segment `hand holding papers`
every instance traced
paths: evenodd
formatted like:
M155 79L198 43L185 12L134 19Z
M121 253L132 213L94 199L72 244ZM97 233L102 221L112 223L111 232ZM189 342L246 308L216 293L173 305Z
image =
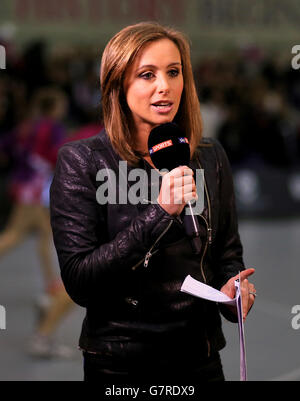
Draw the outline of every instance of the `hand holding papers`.
M248 268L243 270L238 274L230 279L224 284L220 290L223 293L232 298L236 297L236 286L235 284L236 280L239 280L240 286L240 291L242 299L243 309L242 308L243 314L243 320L245 321L246 317L254 302L256 294L255 286L250 282L248 281L249 277L255 272L255 268Z
M188 275L185 279L182 285L181 290L182 291L190 294L210 301L232 305L236 305L236 298L232 299L222 292L219 291L210 286L207 285L195 279Z
M247 381L246 354L245 349L245 345L244 326L243 321L242 302L242 298L240 292L240 279L235 281L236 293L233 299L229 297L225 294L209 286L194 279L189 275L185 279L180 290L194 296L215 302L229 305L236 306L237 310L240 344L240 381Z

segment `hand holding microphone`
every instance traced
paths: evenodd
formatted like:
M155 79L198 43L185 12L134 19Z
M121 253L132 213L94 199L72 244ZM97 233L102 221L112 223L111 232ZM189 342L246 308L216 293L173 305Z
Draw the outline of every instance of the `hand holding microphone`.
M163 209L171 215L176 216L180 215L187 203L195 199L197 199L196 186L193 176L193 171L189 167L185 166L181 166L172 170L168 173L163 176L160 192L157 200Z
M202 246L200 236L200 230L198 221L196 216L194 216L190 200L197 199L196 186L193 177L193 172L188 166L190 159L190 149L188 140L177 124L171 123L166 123L158 126L151 130L148 140L148 148L151 159L155 167L160 170L166 169L170 170L163 178L160 193L158 199L159 204L171 215L178 215L182 212L184 208L188 208L189 214L185 213L184 219L184 224L186 235L190 238L190 242L194 253L199 255Z

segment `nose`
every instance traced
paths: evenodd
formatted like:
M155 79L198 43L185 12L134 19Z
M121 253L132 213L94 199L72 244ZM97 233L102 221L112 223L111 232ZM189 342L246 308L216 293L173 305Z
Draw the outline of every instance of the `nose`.
M158 82L157 85L158 89L158 93L162 94L163 93L168 93L170 88L169 86L169 82L168 78L165 74L161 74L158 78Z

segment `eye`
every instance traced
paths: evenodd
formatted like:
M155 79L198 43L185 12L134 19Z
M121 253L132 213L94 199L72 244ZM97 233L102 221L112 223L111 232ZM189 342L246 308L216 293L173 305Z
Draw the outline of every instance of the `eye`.
M172 77L177 77L180 73L181 72L177 69L172 69L167 73Z
M142 78L146 80L148 80L154 77L154 74L151 72L146 72L141 74L140 73L139 77Z

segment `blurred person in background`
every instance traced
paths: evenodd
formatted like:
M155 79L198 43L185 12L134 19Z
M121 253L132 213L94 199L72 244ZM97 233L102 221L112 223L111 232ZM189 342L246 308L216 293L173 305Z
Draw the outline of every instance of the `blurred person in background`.
M223 146L234 169L242 167L257 168L264 166L272 168L286 169L299 167L300 162L299 131L300 125L299 110L300 88L300 73L290 68L289 60L282 63L274 57L268 56L259 48L250 46L231 53L212 57L204 57L197 65L195 71L197 87L203 111L204 129L203 133L205 137L217 138Z
M53 342L53 335L58 325L73 304L66 292L60 278L58 278L56 268L53 262L52 245L52 235L49 217L49 187L59 147L65 139L65 129L62 122L67 109L67 99L63 92L55 88L50 87L38 90L33 96L31 105L28 112L29 116L3 137L0 143L0 153L3 159L8 156L12 161L12 167L8 181L8 190L9 196L13 202L11 213L6 226L0 235L0 257L18 245L25 237L33 232L37 234L38 240L38 252L44 285L44 292L47 296L39 306L39 317L35 333L29 345L29 351L31 355L44 357L59 356L66 356L70 353L67 347L59 346Z
M68 137L66 138L65 142L69 142L78 140L86 138L88 138L95 135L101 131L103 127L103 123L101 117L101 109L100 107L96 109L91 110L89 116L89 121L84 124L79 128L69 133Z
M8 80L6 76L1 74L0 77L0 145L3 141L3 139L7 133L13 128L15 121L13 114L13 107L9 93L8 86L9 88ZM10 211L10 202L7 196L6 191L8 179L8 174L12 166L12 162L9 156L3 152L0 151L0 231L5 224L7 219L7 215Z

